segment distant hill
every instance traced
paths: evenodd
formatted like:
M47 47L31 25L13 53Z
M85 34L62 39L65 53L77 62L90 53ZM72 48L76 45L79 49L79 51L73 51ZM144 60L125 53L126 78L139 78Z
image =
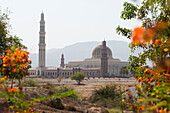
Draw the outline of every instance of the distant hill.
M86 58L91 58L93 49L97 46L102 44L100 43L102 42L93 41L95 42L84 42L73 44L74 45L67 46L61 49L54 48L54 49L47 50L46 61L46 65L49 67L58 67L60 65L60 61L61 55L63 52L65 59L65 63L69 62L70 61L81 61L85 59ZM107 46L112 50L113 58L119 58L120 60L127 61L129 56L131 53L129 46L128 48L129 43L128 42L120 41L107 41ZM38 63L38 54L36 53L32 54L30 54L30 58L32 61L32 67L37 67ZM137 54L136 52L135 54Z

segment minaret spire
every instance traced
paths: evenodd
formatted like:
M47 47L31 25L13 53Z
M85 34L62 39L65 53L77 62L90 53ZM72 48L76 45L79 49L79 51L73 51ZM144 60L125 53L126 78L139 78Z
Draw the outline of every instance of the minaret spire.
M41 17L41 21L44 21L44 14L42 10Z
M46 57L45 59L46 54L46 50L45 35L45 25L44 14L42 11L41 16L40 25L39 40L39 61L40 75L43 75L43 70L45 69L46 65L45 66L46 61Z
M64 54L62 54L61 57L61 62L60 66L64 68Z

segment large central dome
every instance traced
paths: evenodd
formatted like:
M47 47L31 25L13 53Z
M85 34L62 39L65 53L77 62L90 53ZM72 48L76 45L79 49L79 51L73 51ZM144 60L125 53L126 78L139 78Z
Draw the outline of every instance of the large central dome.
M101 58L101 55L102 45L97 46L93 51L92 54L92 58ZM105 47L107 48L107 56L109 59L113 59L112 56L112 52L110 48L109 47Z

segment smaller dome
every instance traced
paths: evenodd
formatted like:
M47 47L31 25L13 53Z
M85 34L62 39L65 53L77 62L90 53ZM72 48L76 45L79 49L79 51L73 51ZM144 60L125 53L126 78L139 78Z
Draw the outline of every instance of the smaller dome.
M97 46L93 51L92 54L92 58L101 58L101 55L102 45ZM109 59L113 59L112 56L112 52L110 48L109 47L105 47L107 48L107 56Z

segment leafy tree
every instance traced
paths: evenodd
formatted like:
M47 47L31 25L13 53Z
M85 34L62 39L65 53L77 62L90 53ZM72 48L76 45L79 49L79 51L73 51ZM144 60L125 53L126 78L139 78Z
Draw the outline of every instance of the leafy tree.
M20 59L20 61L23 60L23 55L22 58L17 55L21 53L17 53L16 50L17 48L17 51L26 49L26 47L21 43L21 39L20 39L16 36L12 36L10 33L9 16L8 18L9 11L7 10L3 12L0 8L0 67L1 75L4 76L9 76L9 78L13 81L14 78L15 80L14 74L13 76L9 70L7 75L7 71L4 72L4 70L8 68L10 70L11 69L13 70L19 62L16 60ZM27 57L23 62L23 64L25 63L26 65L28 58L27 54L28 53L24 52L25 57ZM16 68L14 71L18 71ZM15 57L14 56L13 58L14 54L16 54ZM22 73L26 73L24 72L19 72ZM29 65L28 68L30 68ZM13 60L16 59L15 61ZM6 75L3 74L5 73ZM12 88L12 85L11 86Z
M80 72L76 72L78 73L74 73L76 74L71 76L71 80L75 80L79 83L77 84L80 85L80 83L83 79L84 81L85 75L85 74Z
M9 12L8 10L7 10L3 12L0 8L0 55L3 56L4 56L4 50L8 50L12 48L10 47L22 48L20 47L26 48L26 46L25 46L20 42L23 41L16 36L12 36L10 33L9 17L8 18ZM0 61L1 63L2 61L2 60Z
M143 65L147 64L146 63L146 59L150 59L148 60L153 61L154 65L156 63L158 58L160 58L161 54L163 57L162 53L157 46L153 46L152 44L154 42L160 40L165 41L169 40L170 36L170 31L169 33L170 27L170 20L169 22L170 16L170 1L168 0L143 0L143 2L138 6L137 4L136 6L130 3L126 2L123 4L124 8L124 9L121 13L121 18L125 20L137 19L141 21L142 22L142 26L145 30L142 31L145 32L145 41L148 42L144 45L140 42L138 37L135 35L133 34L131 29L123 28L122 28L119 26L117 27L116 32L125 36L130 39L134 36L136 36L131 40L134 42L139 42L135 44L133 43L132 42L130 46L132 50L133 53L136 49L137 48L141 48L146 50L138 56L140 57L133 56L131 55L129 59L129 60L132 64L130 68L129 67L130 71L133 71L140 67L138 64ZM136 29L137 33L139 34L140 29ZM168 52L164 55L167 56L169 55L169 52ZM150 43L148 43L152 40L153 38L152 43ZM164 46L168 44L166 43L165 43ZM154 55L156 57L151 57Z
M141 21L143 26L137 27L133 30L125 28L117 27L116 32L123 35L132 40L130 47L133 53L137 48L142 49L144 51L137 56L130 55L129 59L131 64L128 68L131 72L135 72L135 78L141 83L136 88L138 91L138 98L137 96L132 105L129 100L126 104L130 105L133 110L140 112L143 110L150 110L156 112L165 112L169 110L170 106L170 99L169 95L170 91L170 64L170 12L170 0L143 0L140 5L136 5L126 2L124 4L124 9L121 13L121 18L125 20L137 19ZM151 68L145 68L147 59L153 63Z

